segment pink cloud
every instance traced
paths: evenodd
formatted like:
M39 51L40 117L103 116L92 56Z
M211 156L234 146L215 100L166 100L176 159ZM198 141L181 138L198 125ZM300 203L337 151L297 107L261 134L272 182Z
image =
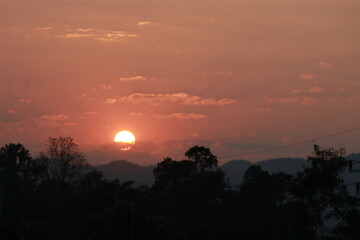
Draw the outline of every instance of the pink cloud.
M32 102L32 100L30 99L19 99L18 102L21 103L26 103L27 104Z
M255 111L260 112L272 112L275 110L273 108L259 107L255 108Z
M299 96L295 96L293 97L284 97L276 98L264 97L264 98L268 103L272 104L276 103L285 104L297 104L301 106L307 106L315 104L318 102L318 99L314 97Z
M63 126L75 126L78 124L74 122L67 122L63 124L65 125Z
M222 71L216 70L218 71L205 71L200 73L200 74L202 77L215 76L226 76L228 77L233 75L233 72L229 71Z
M42 120L55 121L62 121L70 119L68 118L69 117L63 114L56 114L52 115L43 115L38 118Z
M155 106L166 103L174 103L186 105L192 105L213 106L220 106L236 104L238 100L227 98L216 99L212 98L203 98L199 96L190 96L185 93L161 94L149 94L135 93L128 96L122 97L117 100L119 102L123 102L137 104L141 104L145 103L150 105ZM111 100L111 104L112 103L116 102Z
M291 92L291 94L299 94L301 91L301 89L293 89Z
M315 86L309 89L308 90L309 93L321 93L325 91L327 89L317 86Z
M118 81L123 82L139 81L142 81L147 80L146 78L140 75L136 75L138 76L126 77L122 77L118 79Z
M113 104L117 102L117 100L112 98L108 99L104 102L107 104Z
M103 90L110 90L114 87L111 85L101 84L99 87Z
M85 112L82 114L89 116L95 116L100 114L97 112Z
M13 109L10 109L6 110L6 113L13 113L17 112Z
M65 28L65 33L57 36L63 38L67 39L88 38L92 38L96 40L108 42L117 41L121 41L127 38L131 38L136 37L138 36L135 34L124 31L114 30L97 29L93 28L76 28L69 27Z
M158 25L158 24L148 21L141 21L136 24L140 26L153 25Z
M205 115L194 113L171 113L173 114L161 115L153 115L157 118L161 120L168 119L186 120L193 119L205 119L206 117Z
M39 117L35 121L35 122L38 126L51 127L58 127L60 124L61 123L69 119L69 117L63 114L54 114L52 115L43 115ZM64 124L66 127L66 122Z
M325 68L332 68L333 66L333 65L327 62L320 62L318 63L320 67Z
M143 114L144 113L134 112L133 112L128 113L132 116L142 116Z
M309 74L304 74L300 75L300 78L303 79L311 79L316 76L314 75L316 74L311 74L313 73Z

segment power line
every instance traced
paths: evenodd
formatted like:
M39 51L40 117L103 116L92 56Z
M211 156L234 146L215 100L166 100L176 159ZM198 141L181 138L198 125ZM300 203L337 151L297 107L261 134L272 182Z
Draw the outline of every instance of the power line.
M314 142L318 140L321 140L337 136L352 132L360 130L360 127L350 129L339 132L324 136L308 140L295 143L282 146L265 149L251 152L241 154L230 156L223 156L219 158L232 158L244 156L254 154L260 153L274 151L289 148L295 146L302 145L308 143Z

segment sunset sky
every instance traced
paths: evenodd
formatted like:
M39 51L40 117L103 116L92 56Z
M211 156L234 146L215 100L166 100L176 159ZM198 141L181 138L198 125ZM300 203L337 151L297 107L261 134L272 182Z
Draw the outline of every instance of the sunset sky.
M55 0L0 0L0 145L20 142L35 155L42 150L48 137L72 136L94 165L118 159L124 159L145 165L153 164L168 156L179 160L185 151L196 144L209 147L222 163L232 159L245 159L256 161L267 158L309 155L312 151L312 143L274 151L243 156L242 154L301 142L360 127L360 0L354 0L243 0ZM342 135L315 141L321 146L346 147L348 153L360 151L360 131L353 131ZM121 151L112 139L119 130L130 130L136 137L136 143L130 151Z

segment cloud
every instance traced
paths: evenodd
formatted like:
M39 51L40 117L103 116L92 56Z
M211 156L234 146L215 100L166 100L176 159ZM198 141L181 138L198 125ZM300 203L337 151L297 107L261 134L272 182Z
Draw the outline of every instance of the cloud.
M300 96L295 96L293 97L282 97L278 98L264 97L264 98L268 103L272 104L276 103L285 104L297 104L301 106L307 106L315 104L318 102L318 99L314 97Z
M99 87L103 90L109 90L113 89L113 86L111 85L101 84Z
M113 103L118 102L138 104L148 104L153 106L157 106L161 104L168 103L187 105L215 106L220 106L236 104L238 100L227 98L216 99L212 98L203 98L199 96L189 96L188 94L184 93L160 94L151 94L136 93L126 96L117 99L107 99L105 103Z
M63 114L54 114L52 115L43 115L39 117L35 121L35 122L38 126L51 127L58 127L60 123L61 123L69 119L69 117ZM69 126L70 125L66 125L66 121L64 124L65 126Z
M8 109L7 108L6 113L14 113L17 112L13 109Z
M19 99L18 102L21 103L26 103L27 104L32 102L32 100L30 99Z
M332 68L333 66L333 65L327 62L319 62L318 65L323 68Z
M39 31L49 31L53 30L53 27L49 26L42 26L44 27L40 27L34 28L34 30Z
M302 92L302 90L300 89L293 89L291 92L291 94L298 94Z
M321 93L325 91L327 89L317 86L315 86L309 89L308 90L309 93Z
M260 112L272 112L275 110L273 108L259 107L255 108L255 111Z
M123 31L113 30L108 30L89 28L73 28L69 27L65 29L65 33L61 35L58 35L58 37L70 39L72 38L76 39L77 38L93 38L97 40L110 42L113 41L121 41L127 38L132 38L137 37L137 35Z
M111 98L109 99L108 99L104 102L107 104L113 104L117 102L117 99Z
M205 119L206 117L205 115L194 113L171 113L173 114L161 115L153 115L157 118L161 120L168 119L186 120L193 119Z
M75 126L78 124L74 122L66 122L65 121L64 126Z
M140 26L151 25L155 25L155 24L149 21L141 21L136 24Z
M82 114L89 116L95 116L100 114L97 112L85 112Z
M133 112L128 113L132 116L142 116L143 114L144 113Z
M233 75L233 72L229 71L222 71L216 70L218 71L205 71L198 74L203 77L214 76L226 76L228 77Z
M136 81L140 81L147 80L146 78L140 75L136 75L138 76L126 77L122 77L118 79L118 81L125 82Z
M311 74L313 73L309 74L304 74L300 75L300 78L303 79L311 79L316 76L314 75L316 74Z
M43 115L38 118L42 120L55 121L61 121L68 120L69 118L69 117L63 114L56 114L52 115Z

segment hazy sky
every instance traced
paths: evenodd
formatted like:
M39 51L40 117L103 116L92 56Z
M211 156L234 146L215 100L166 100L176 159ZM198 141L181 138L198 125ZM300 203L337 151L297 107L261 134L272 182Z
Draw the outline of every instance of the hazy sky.
M34 153L43 150L47 137L72 136L94 164L122 158L144 164L154 163L167 156L179 159L186 150L195 144L207 146L224 162L244 153L301 142L360 126L360 0L303 0L299 1L279 0L108 0L16 0L0 0L0 145L18 141ZM360 130L316 142L322 146L345 146L348 152L360 152ZM255 161L269 157L292 156L305 156L311 153L311 142L297 147L241 157ZM127 152L121 152L112 141L115 134L121 130L133 131L137 139L135 147Z

